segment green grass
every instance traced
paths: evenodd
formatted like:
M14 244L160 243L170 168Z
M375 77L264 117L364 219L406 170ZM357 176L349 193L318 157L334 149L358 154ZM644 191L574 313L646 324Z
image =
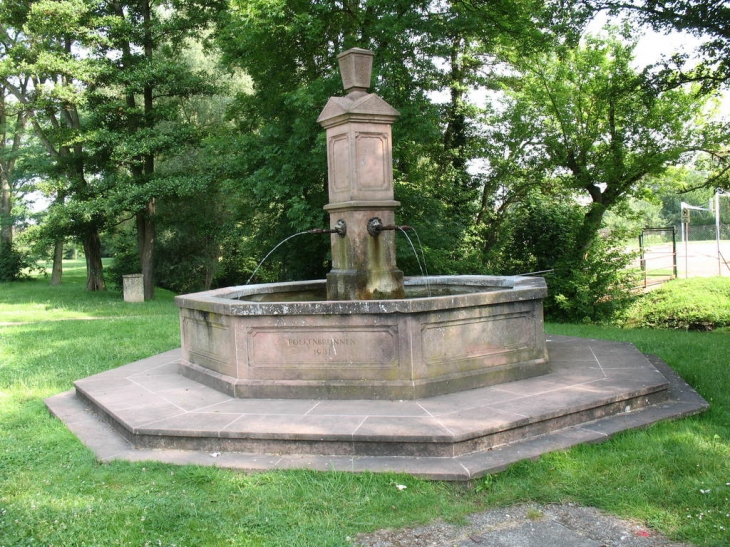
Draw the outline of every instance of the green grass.
M730 326L730 277L711 277L707 278L674 279L646 294L639 296L627 312L626 325L654 328L665 328L699 330L711 330Z
M518 464L501 474L476 481L471 487L418 480L407 476L294 471L248 474L212 468L174 466L147 462L102 464L57 420L49 416L42 399L71 388L73 380L178 346L179 340L177 312L170 293L161 290L155 303L124 304L119 293L86 293L83 289L83 269L65 268L64 286L50 288L45 280L0 284L0 517L0 546L50 545L77 546L152 545L179 546L347 546L347 537L381 528L409 526L441 518L454 522L479 509L525 501L572 502L599 507L621 516L643 521L676 539L711 546L727 545L730 523L730 334L608 329L567 325L547 325L550 333L632 341L642 350L660 355L712 403L712 409L703 415L617 436L609 442L547 455L538 461ZM409 487L401 492L394 485L403 483Z

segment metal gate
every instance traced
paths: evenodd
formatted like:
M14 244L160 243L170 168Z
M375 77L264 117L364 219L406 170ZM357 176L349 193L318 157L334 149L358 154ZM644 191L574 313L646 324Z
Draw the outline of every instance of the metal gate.
M662 283L678 277L677 264L676 231L674 227L666 227L662 228L644 228L639 238L640 250L640 266L642 273L644 288Z

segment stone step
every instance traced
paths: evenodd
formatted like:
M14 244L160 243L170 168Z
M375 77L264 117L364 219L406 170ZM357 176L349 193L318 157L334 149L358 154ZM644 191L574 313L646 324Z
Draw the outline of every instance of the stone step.
M254 470L280 468L338 469L352 471L404 471L423 477L451 480L465 480L502 469L514 462L585 442L599 442L622 430L646 426L658 420L689 415L706 409L708 404L659 359L642 355L633 346L620 343L553 336L548 342L551 372L540 377L413 401L252 399L235 399L178 374L179 351L169 352L75 382L76 390L48 399L46 405L94 450L100 459L156 459L181 463L208 464Z

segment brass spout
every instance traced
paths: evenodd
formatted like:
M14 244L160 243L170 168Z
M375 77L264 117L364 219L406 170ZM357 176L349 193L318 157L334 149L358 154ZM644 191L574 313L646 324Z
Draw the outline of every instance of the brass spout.
M330 229L323 229L319 228L307 230L306 234L307 233L312 234L331 234L335 233L341 237L345 237L347 230L346 222L342 219L337 221L337 222L334 228Z
M405 225L384 225L379 217L374 217L369 220L367 228L368 233L373 237L378 237L382 231L390 230L391 231L395 230L399 230L403 231L412 229L412 227Z

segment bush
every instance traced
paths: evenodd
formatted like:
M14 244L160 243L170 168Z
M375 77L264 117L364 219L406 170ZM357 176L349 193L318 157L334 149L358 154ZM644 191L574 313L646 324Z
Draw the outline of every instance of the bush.
M635 299L631 289L637 285L637 274L627 268L633 258L622 249L620 238L608 235L594 240L585 258L581 261L577 261L567 256L562 258L555 264L553 275L548 278L549 294L545 304L546 315L553 320L569 322L596 323L614 323L620 319Z
M140 261L137 246L136 236L131 225L129 224L119 229L114 233L109 235L107 240L111 250L111 254L113 261L111 265L105 267L105 279L110 286L119 290L123 288L123 275L140 273Z
M624 252L622 234L608 233L596 237L584 257L576 258L574 250L579 232L583 226L584 208L572 201L560 202L540 196L533 196L525 203L516 208L509 222L509 237L499 271L504 274L514 275L526 272L552 270L546 277L548 285L548 296L544 303L546 316L550 321L582 323L613 323L633 301L631 290L636 283L634 273L627 269L633 257Z
M716 277L712 278L696 278L671 281L639 298L630 309L624 326L635 327L693 330L711 330L730 326L730 278Z
M14 281L28 277L28 273L33 267L27 256L16 249L12 245L0 244L0 282Z

